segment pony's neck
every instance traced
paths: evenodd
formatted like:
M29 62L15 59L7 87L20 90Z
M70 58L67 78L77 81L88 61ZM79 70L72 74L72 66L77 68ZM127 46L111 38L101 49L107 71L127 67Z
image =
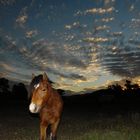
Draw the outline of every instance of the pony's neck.
M51 85L52 84L48 83L48 92L49 96L48 99L47 104L50 104L52 101L54 94L53 96L54 90Z

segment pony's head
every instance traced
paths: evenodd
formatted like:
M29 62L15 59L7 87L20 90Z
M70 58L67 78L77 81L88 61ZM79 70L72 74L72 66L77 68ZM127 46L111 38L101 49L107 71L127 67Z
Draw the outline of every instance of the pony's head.
M47 76L45 72L43 75L35 76L33 78L30 85L31 98L31 102L29 106L29 108L30 112L34 113L38 113L40 110L46 103L50 95L50 91L49 93L50 89L49 91L51 85L50 84Z

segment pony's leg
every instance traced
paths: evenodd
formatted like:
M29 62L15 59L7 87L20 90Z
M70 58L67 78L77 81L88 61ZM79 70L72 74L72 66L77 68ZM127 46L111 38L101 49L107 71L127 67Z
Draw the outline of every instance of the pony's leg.
M49 124L44 123L46 124L43 123L40 123L40 140L46 140L46 132L48 125Z
M50 140L57 140L56 135L57 130L59 122L59 120L53 124L51 124L51 131Z
M57 140L56 135L54 136L53 137L52 133L50 133L50 140Z

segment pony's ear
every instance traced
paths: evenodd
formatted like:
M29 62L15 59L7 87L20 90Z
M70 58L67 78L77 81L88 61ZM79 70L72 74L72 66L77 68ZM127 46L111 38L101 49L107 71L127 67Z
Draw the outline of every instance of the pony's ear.
M44 80L48 81L48 77L46 73L44 71L43 76L43 80Z
M32 79L36 78L35 77L35 74L33 72L32 74Z

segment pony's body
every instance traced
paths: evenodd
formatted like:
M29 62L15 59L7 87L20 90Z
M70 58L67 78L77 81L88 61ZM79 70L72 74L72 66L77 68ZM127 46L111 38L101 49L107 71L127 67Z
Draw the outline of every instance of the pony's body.
M56 133L61 116L62 111L63 107L63 102L60 95L59 94L56 90L52 88L50 83L46 75L46 74L44 75L40 75L36 77L34 77L30 85L31 89L31 95L32 95L31 99L31 103L29 107L29 110L33 113L39 113L40 115L40 140L46 140L46 132L49 125L50 125L51 130L50 139L52 140L56 140Z

